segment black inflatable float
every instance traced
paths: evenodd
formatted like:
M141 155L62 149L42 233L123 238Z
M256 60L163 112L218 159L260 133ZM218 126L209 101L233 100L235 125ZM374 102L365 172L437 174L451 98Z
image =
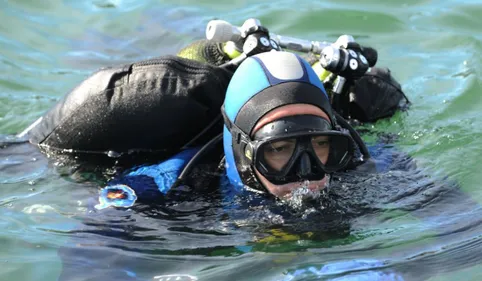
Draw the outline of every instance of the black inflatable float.
M212 122L219 114L219 110L224 99L224 95L232 73L219 67L173 56L138 62L120 67L104 68L90 76L48 111L28 132L30 142L50 150L67 153L111 154L116 155L135 152L165 152L169 154L178 150ZM198 141L204 143L219 133L221 122L217 128L205 133Z

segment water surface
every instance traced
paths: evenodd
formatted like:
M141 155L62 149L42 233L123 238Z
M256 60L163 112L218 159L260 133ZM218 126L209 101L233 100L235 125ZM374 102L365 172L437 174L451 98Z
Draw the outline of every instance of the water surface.
M57 280L63 267L81 280L111 279L126 280L151 280L156 275L181 273L195 276L201 280L312 280L359 276L376 272L401 275L406 280L480 280L482 276L482 194L480 190L482 146L482 100L479 96L482 89L482 4L475 0L457 1L453 0L435 1L420 0L392 1L354 0L313 2L288 0L265 3L258 1L140 1L126 0L96 1L52 0L46 1L2 0L0 13L0 140L6 147L0 151L0 191L1 225L0 276L2 280ZM344 228L335 212L303 220L288 216L277 216L277 210L264 208L248 213L230 213L234 220L226 220L222 215L226 207L222 201L214 203L202 196L157 207L141 206L131 211L108 210L100 215L88 211L103 181L50 161L28 144L8 144L14 140L7 136L20 132L39 117L66 93L99 67L116 65L175 52L192 41L203 37L206 22L217 17L239 25L249 17L259 18L272 32L313 40L335 40L340 34L352 34L359 42L378 48L380 66L388 66L414 105L406 112L365 127L373 133L364 136L368 142L375 143L378 133L388 132L397 136L394 144L383 147L409 154L418 169L407 169L402 155L388 171L380 175L354 174L340 175L343 181L334 192L347 215L341 221L350 225ZM89 271L89 261L82 257L92 257L92 264Z

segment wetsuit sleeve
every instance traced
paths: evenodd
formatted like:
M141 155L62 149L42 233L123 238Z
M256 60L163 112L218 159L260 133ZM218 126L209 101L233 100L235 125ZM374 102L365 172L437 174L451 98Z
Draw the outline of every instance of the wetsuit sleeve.
M127 208L133 206L137 200L145 202L155 200L167 193L176 181L182 170L199 149L198 147L184 150L167 160L155 165L140 166L128 171L121 176L112 180L100 191L99 198L99 203L94 207L97 209L104 209L110 207L116 207Z

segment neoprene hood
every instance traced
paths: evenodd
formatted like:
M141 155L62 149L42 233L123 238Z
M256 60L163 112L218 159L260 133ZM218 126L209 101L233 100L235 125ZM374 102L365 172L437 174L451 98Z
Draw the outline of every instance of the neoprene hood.
M238 68L229 83L223 107L225 122L223 136L227 175L231 183L240 189L245 185L259 189L259 184L256 180L251 166L244 161L243 148L236 136L234 138L230 130L230 124L234 124L247 135L251 135L253 129L258 121L267 113L281 106L300 103L305 104L311 104L320 108L329 116L333 129L336 125L334 117L328 96L321 82L315 72L307 62L296 54L280 51L271 51L247 58Z

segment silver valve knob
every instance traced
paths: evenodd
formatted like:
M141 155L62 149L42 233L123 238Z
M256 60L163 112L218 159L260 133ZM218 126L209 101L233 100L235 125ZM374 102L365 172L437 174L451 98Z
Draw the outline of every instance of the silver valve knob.
M237 42L242 40L240 28L236 27L225 21L221 20L213 20L208 23L206 30L206 38L211 41L218 42L226 42L230 41Z

